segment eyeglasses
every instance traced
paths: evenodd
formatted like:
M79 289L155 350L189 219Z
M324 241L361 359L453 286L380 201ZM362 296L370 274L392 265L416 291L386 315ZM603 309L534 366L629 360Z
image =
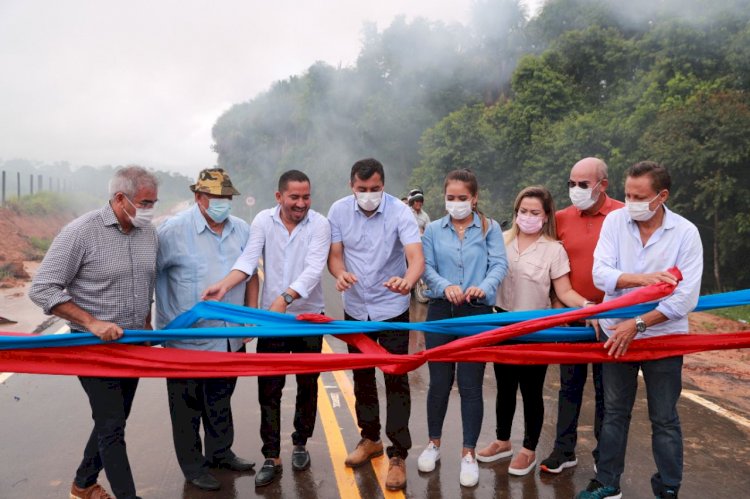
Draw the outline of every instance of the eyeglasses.
M568 188L573 188L577 186L581 188L582 189L588 189L589 187L590 181L583 181L577 182L570 180L567 182ZM594 184L594 186L598 185L601 181L599 181Z

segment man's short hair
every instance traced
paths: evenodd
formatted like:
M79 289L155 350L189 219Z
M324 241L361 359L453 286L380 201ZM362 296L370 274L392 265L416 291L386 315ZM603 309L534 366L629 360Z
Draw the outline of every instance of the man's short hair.
M115 171L113 178L109 181L109 191L110 199L113 199L116 193L121 192L126 195L129 199L133 199L139 190L145 188L150 188L157 189L159 184L158 178L151 172L140 166L134 165L128 165Z
M629 177L637 178L648 174L651 178L652 186L655 192L659 192L663 190L671 190L671 175L665 166L653 161L641 161L628 168L626 172L626 178Z
M286 191L288 186L289 182L305 182L310 183L308 176L304 173L298 170L290 170L285 172L280 176L278 184L278 191L282 193Z
M376 173L380 175L382 181L385 182L385 177L383 165L377 160L373 158L368 158L366 159L362 159L354 163L351 169L350 181L353 185L356 177L362 180L368 180Z

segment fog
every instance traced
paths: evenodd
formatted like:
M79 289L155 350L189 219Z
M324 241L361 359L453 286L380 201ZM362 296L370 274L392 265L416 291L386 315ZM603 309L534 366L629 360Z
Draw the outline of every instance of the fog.
M51 163L64 160L74 165L110 165L138 163L191 175L217 162L212 149L211 129L217 118L233 104L247 100L268 89L273 82L302 72L317 60L338 67L354 64L360 50L363 22L373 22L384 28L400 13L410 19L419 16L448 23L467 21L472 0L453 0L449 2L388 0L377 2L279 0L274 2L230 0L216 3L194 0L107 2L93 0L49 1L3 0L0 9L0 160L20 158Z

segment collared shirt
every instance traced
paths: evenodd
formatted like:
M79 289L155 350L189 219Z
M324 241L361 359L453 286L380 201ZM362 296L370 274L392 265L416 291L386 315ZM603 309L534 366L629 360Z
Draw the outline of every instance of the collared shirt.
M431 221L429 216L424 209L423 209L418 212L412 208L411 208L413 216L414 216L418 226L420 233L423 233L428 225L429 225Z
M451 285L459 285L464 292L468 287L477 286L485 292L485 298L480 302L491 306L495 304L497 289L504 277L508 266L502 232L497 221L488 220L489 226L486 233L483 232L481 220L478 214L474 213L472 223L465 228L464 239L460 239L448 215L428 225L422 239L426 265L423 277L429 289L427 295L431 298L443 298L445 288Z
M64 227L52 243L34 278L28 296L49 315L57 305L71 301L98 320L112 322L124 329L143 329L151 307L151 300L154 288L157 241L155 228L151 225L141 228L134 227L127 233L123 233L112 207L108 204L102 208L83 215ZM68 322L71 330L85 330L84 325Z
M231 216L225 221L221 234L215 233L209 226L197 204L166 221L158 228L159 248L157 259L156 302L156 327L162 329L180 314L190 309L200 301L203 290L230 272L235 261L244 248L249 236L249 225L239 218ZM200 350L227 351L227 338L166 341L168 347ZM220 301L239 305L244 305L245 285L231 289ZM224 327L238 325L217 320L202 320L195 323L192 327ZM233 338L229 340L231 351L237 351L242 345L242 338Z
M232 268L250 275L254 274L262 255L264 275L261 308L268 309L276 298L289 287L301 296L286 308L288 314L310 313L321 313L324 309L324 301L321 283L322 272L326 264L330 247L330 226L325 217L310 209L304 219L298 223L290 234L280 217L280 206L260 211L251 224L250 238L245 249Z
M604 302L629 293L639 288L616 289L618 278L624 273L641 274L664 271L676 265L684 277L671 295L661 300L656 309L669 319L663 323L648 327L644 333L638 334L635 338L642 338L670 334L688 332L688 313L694 309L698 301L703 269L703 248L697 228L685 218L676 214L664 206L665 211L662 226L655 231L644 246L641 239L638 224L633 221L625 208L613 211L605 219L594 256L593 278L596 285L605 292ZM600 319L600 324L605 334L623 319Z
M507 311L517 311L547 309L551 307L550 293L552 281L570 272L568 257L561 243L542 235L521 253L518 246L518 239L514 237L511 242L505 245L508 259L508 273L502 283L498 296L497 305Z
M556 219L557 234L565 249L570 261L570 280L573 289L586 299L598 303L602 301L605 294L594 285L592 274L594 258L594 252L605 217L612 211L623 207L624 203L608 197L605 193L601 193L606 199L598 211L592 215L578 209L572 205L562 210L557 211L555 215Z
M330 209L328 217L331 224L332 243L343 242L345 268L357 277L358 281L349 289L343 293L344 310L351 316L358 320L368 320L380 321L398 316L408 309L410 297L389 291L383 284L393 276L402 277L406 271L404 247L410 244L421 243L418 227L410 208L394 196L383 192L383 199L375 212L368 218L359 207L353 194L334 202Z

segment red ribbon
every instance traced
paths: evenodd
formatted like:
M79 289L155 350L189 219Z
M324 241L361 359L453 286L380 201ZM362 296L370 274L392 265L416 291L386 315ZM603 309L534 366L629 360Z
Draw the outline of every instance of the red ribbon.
M490 346L528 333L583 319L601 312L663 298L673 292L674 286L663 283L639 289L613 300L595 306L515 324L459 339L437 348L408 355L392 355L363 333L336 336L361 350L360 354L255 354L212 352L112 344L91 346L4 350L0 352L0 371L24 373L76 375L110 377L153 377L190 378L294 374L378 367L385 372L395 374L408 372L428 361L461 362L493 362L513 364L540 364L614 362L600 343L570 343L522 344ZM633 341L619 361L644 361L710 350L750 347L750 330L738 333L711 335L695 335L677 334ZM330 318L314 314L298 318L315 322L328 322ZM674 275L681 280L678 269L671 269Z

